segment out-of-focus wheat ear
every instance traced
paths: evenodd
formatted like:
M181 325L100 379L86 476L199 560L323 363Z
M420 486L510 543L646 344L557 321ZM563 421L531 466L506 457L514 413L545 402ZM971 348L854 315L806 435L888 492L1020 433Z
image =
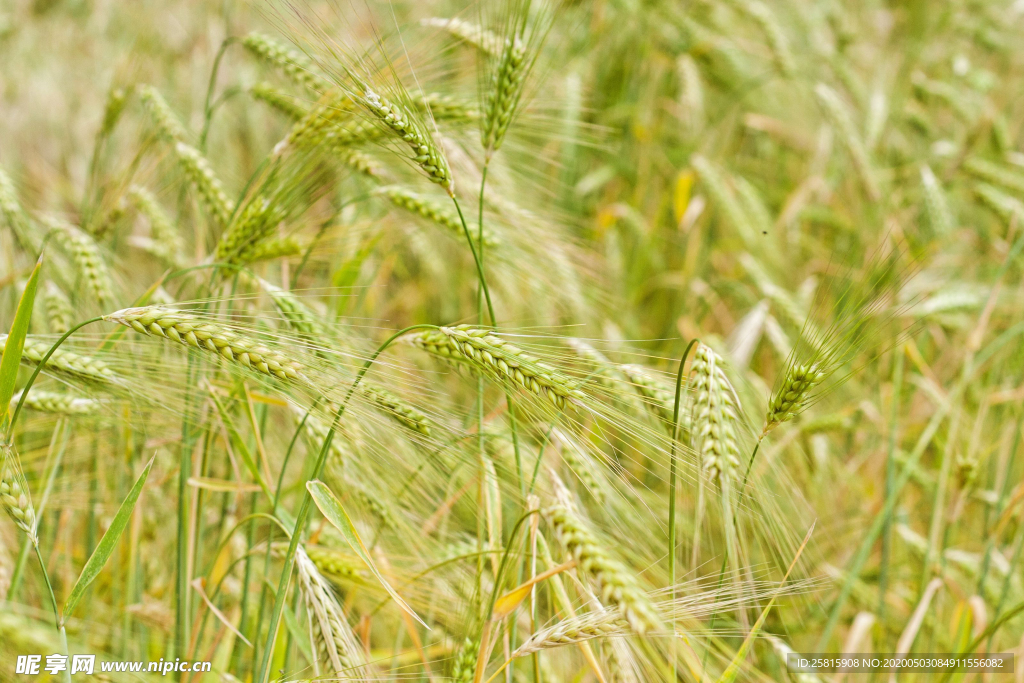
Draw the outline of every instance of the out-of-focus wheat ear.
M985 182L1000 186L1012 191L1018 196L1024 195L1024 173L1017 171L979 157L967 157L963 164L963 169L971 175Z
M39 241L32 233L31 223L20 202L13 181L4 169L0 166L0 216L10 229L23 249L35 251L35 246Z
M867 149L861 136L854 124L851 116L845 104L837 93L832 88L820 82L815 89L815 93L824 112L831 125L836 128L839 137L848 152L866 193L871 201L877 201L881 195Z
M177 161L187 179L199 195L202 204L215 224L221 228L227 225L234 211L234 204L229 198L221 182L214 172L209 162L196 148L179 141L174 146L174 150Z
M571 494L558 477L551 473L555 489L555 501L542 512L554 531L557 539L577 563L577 571L593 581L603 602L617 611L627 621L634 632L641 635L660 626L660 619L651 601L639 585L635 577L623 563L613 557L593 533L578 513Z
M927 164L923 164L920 170L925 210L928 221L935 235L942 236L951 234L955 228L956 220L950 207L948 199L938 179Z
M300 590L304 599L316 643L318 676L355 674L363 665L361 652L342 609L335 596L332 588L301 545L296 550L296 567L299 578Z
M306 245L297 238L292 236L265 239L254 244L244 255L244 263L254 263L298 256L304 253Z
M691 367L692 385L694 394L691 423L693 446L701 458L703 469L711 480L722 485L726 479L732 479L740 465L736 431L739 424L739 406L735 391L724 373L722 359L709 347L700 342L696 349Z
M74 323L74 315L71 304L64 292L53 281L46 281L43 292L43 301L48 327L51 333L60 335L68 331Z
M72 394L51 392L37 389L29 392L24 405L29 408L40 412L69 415L84 415L97 413L102 403L98 400ZM13 396L11 403L12 409L20 400L23 392L19 392Z
M380 387L364 383L360 383L359 388L361 394L379 409L407 428L426 436L431 436L431 429L430 422L426 415L396 395Z
M214 253L215 259L220 262L240 264L250 262L263 244L277 229L279 224L284 218L284 211L270 198L259 194L250 199L234 218L232 222L222 234L216 246Z
M301 119L309 113L309 107L304 101L266 82L260 82L250 87L249 94L255 99L262 101L291 119L296 121Z
M463 239L463 230L461 222L456 214L443 205L401 186L391 185L379 188L375 192L385 197L394 205L424 218L446 229L459 239ZM494 247L498 245L498 241L490 231L484 228L483 239L485 246Z
M451 680L455 683L473 683L480 644L478 638L467 637L463 641L453 659L451 671Z
M995 187L986 183L979 183L973 187L974 193L983 204L999 215L1004 222L1009 223L1013 220L1024 220L1024 202L1003 192Z
M113 131L125 110L131 90L131 88L117 87L111 87L107 93L104 108L104 112L98 136L101 138L107 138Z
M644 368L634 364L619 365L618 370L624 374L633 388L642 398L646 408L667 425L673 422L674 392L666 383L659 381Z
M144 307L124 309L104 316L104 320L129 327L142 334L168 339L189 347L213 353L230 362L283 381L303 385L309 384L303 373L304 369L300 362L215 322L207 321L188 313L159 306Z
M38 546L38 538L36 534L36 514L28 487L21 469L19 458L12 444L0 443L0 504L17 527L24 532L33 546Z
M677 59L677 70L679 82L679 101L685 121L691 133L696 133L703 129L705 122L705 107L704 88L699 67L693 57L687 53Z
M71 258L88 289L89 293L102 308L108 307L114 302L113 288L110 274L96 241L89 235L77 227L52 217L44 217L42 221L56 241Z
M471 45L477 49L491 56L498 56L502 48L502 41L496 34L474 23L455 17L451 18L432 17L421 19L421 26L440 28L457 38Z
M519 389L547 401L560 410L564 409L567 403L579 402L585 398L566 376L488 330L463 325L456 327L443 327L437 330L428 330L408 335L406 340L431 354L450 361L463 364L486 375L501 384Z
M82 381L102 385L116 384L120 381L115 372L102 360L78 354L58 348L47 361L43 371L73 381ZM21 362L30 365L38 365L52 347L50 343L31 336L26 338L22 354ZM0 335L0 344L6 343L7 335Z
M364 576L363 564L353 555L331 547L316 545L305 545L304 548L308 556L323 576L332 581L339 581L358 582L363 580Z
M156 197L147 189L137 185L132 185L128 191L128 198L140 213L148 219L150 230L150 242L147 248L151 253L167 265L174 266L180 266L183 262L182 254L184 250L184 243L173 221L160 205Z
M474 105L447 94L434 92L413 98L415 105L425 113L429 113L434 119L440 121L459 122L466 123L480 119L480 112Z
M748 15L757 23L764 35L770 49L773 61L780 74L788 78L792 77L796 70L794 59L786 36L777 18L769 6L760 0L746 0L739 3L743 10Z
M734 229L747 247L752 249L759 243L757 239L757 232L752 223L727 182L726 176L718 166L700 154L691 157L691 163L708 193L715 208L720 211L726 223Z
M315 94L319 95L331 89L331 84L314 70L313 66L306 56L297 51L289 49L284 45L270 37L256 32L252 32L245 36L241 42L244 47L258 59L279 70L289 77L293 82Z
M159 137L165 142L172 144L179 141L187 140L188 134L184 126L157 89L149 85L139 86L139 97L156 130Z

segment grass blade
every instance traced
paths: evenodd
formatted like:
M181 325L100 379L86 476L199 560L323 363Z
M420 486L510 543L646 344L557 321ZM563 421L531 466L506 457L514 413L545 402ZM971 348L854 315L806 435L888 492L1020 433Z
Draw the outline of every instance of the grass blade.
M9 424L10 410L10 403L13 396L26 335L29 329L38 283L39 274L43 260L41 255L29 278L21 298L7 337L0 362L0 408L4 425Z

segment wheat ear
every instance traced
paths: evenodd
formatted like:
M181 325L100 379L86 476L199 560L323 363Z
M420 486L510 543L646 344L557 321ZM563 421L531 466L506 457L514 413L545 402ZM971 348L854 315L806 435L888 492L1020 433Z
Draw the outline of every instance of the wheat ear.
M385 197L394 205L429 220L451 232L460 239L464 236L462 224L458 216L440 204L400 186L391 185L380 188L376 192ZM498 242L490 231L485 228L483 232L483 241L486 246L491 247L497 246Z
M117 382L117 376L103 361L71 352L58 347L46 362L45 371L67 379L92 382L103 384L109 384ZM22 362L31 365L38 365L46 355L51 347L50 343L28 336L25 341L22 356ZM7 335L0 335L0 344L6 343Z
M69 300L62 290L53 281L47 281L43 293L43 303L48 326L51 333L60 335L68 331L74 323L74 314Z
M315 636L318 660L323 659L329 666L328 675L351 671L360 667L362 663L357 643L331 587L321 574L301 545L296 550L295 562L299 578L300 590L303 596Z
M229 198L221 182L214 172L207 159L196 148L179 141L174 144L175 156L182 171L199 195L201 202L215 223L219 226L227 225L234 210L234 204Z
M29 392L25 402L26 407L41 412L70 415L81 415L92 414L98 411L101 403L97 400L65 393L48 392L37 389ZM11 405L15 406L21 400L22 392L18 392L12 397Z
M321 76L313 71L312 66L307 58L299 52L289 49L277 41L265 35L254 32L245 36L241 42L244 47L257 58L280 70L289 77L292 81L313 93L319 94L330 89L330 83Z
M17 454L11 444L1 443L0 448L0 504L18 528L22 530L28 537L33 546L38 546L38 538L36 534L36 514L26 482L20 466Z
M57 241L70 256L96 302L102 307L108 306L114 301L113 288L109 271L101 255L99 247L94 239L82 230L68 223L47 216L43 221Z
M164 141L170 143L186 140L188 135L183 125L157 89L149 85L144 85L139 88L139 97L155 128L159 137Z

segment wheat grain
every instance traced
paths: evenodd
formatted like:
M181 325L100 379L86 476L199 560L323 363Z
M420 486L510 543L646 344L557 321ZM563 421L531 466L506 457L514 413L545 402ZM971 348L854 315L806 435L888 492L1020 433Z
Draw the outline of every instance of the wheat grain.
M408 335L407 340L426 351L447 360L460 362L482 372L499 383L519 388L549 402L559 409L564 409L567 402L574 403L584 400L584 395L563 375L554 368L540 361L499 337L489 330L463 325L455 327L444 327Z
M249 92L253 98L264 102L295 121L301 119L309 113L309 107L300 99L275 87L268 82L261 82L250 87Z
M691 163L708 192L715 207L721 212L725 222L733 228L748 247L752 247L758 243L754 226L726 182L726 176L716 165L701 155L694 155L691 159Z
M599 612L592 612L564 619L549 627L532 634L511 656L516 658L549 649L582 642L592 639L619 636L629 633L629 623L617 612L607 610Z
M660 621L652 603L624 564L610 555L577 512L570 493L556 476L552 475L555 487L555 502L543 510L543 514L553 529L558 540L576 561L578 571L593 581L604 603L615 608L621 617L627 621L634 632L641 635L656 627Z
M479 648L479 641L472 638L466 637L463 642L454 658L451 673L451 680L457 683L472 683L474 679Z
M789 367L778 390L771 396L762 434L766 434L781 424L791 420L808 405L811 391L825 379L825 373L818 364L795 364Z
M237 264L252 261L252 254L259 253L260 245L277 230L279 224L284 218L284 211L269 198L258 194L248 202L221 236L215 249L214 258L218 261Z
M739 420L739 403L734 391L722 368L722 360L712 349L701 343L696 348L691 369L694 398L691 422L695 447L702 459L703 468L713 482L732 477L740 462L735 430Z
M487 158L491 157L501 146L520 100L528 66L526 45L518 34L505 40L496 70L492 73L487 92L484 115L482 121L482 143Z
M245 36L241 42L244 47L259 59L282 71L295 83L316 94L322 93L330 89L330 85L328 81L314 71L308 59L300 53L289 49L275 40L263 34L252 32Z
M83 415L96 413L102 404L97 400L65 393L50 392L37 389L30 391L25 401L25 407L42 412L69 415ZM18 391L13 397L11 403L12 407L18 403L23 393Z
M362 565L352 556L347 553L329 547L316 545L304 545L308 557L315 565L321 574L332 580L359 581L363 578Z
M764 3L759 0L747 0L741 3L741 7L758 25L764 34L771 52L773 61L780 74L786 77L792 77L796 69L792 53L789 46L789 42L777 19L771 9Z
M399 423L411 430L427 436L431 435L430 421L424 414L394 394L380 387L364 383L359 384L359 390L362 395Z
M244 261L248 263L254 263L298 256L304 253L305 245L297 238L293 236L266 239L254 244L245 254Z
M187 140L188 134L183 125L157 89L149 85L144 85L139 88L139 97L151 120L160 138L164 141L170 143Z
M100 307L108 307L114 300L113 287L109 271L98 246L94 239L82 230L66 222L50 217L44 217L43 222L61 246L71 257L80 275L86 283L90 293Z
M18 456L12 445L0 442L0 504L18 528L24 532L34 546L38 546L38 539L36 533L36 514L26 482L19 463Z
M142 334L169 339L186 346L215 354L230 362L280 380L301 384L307 383L303 374L303 367L299 362L229 329L218 323L203 320L195 315L160 306L123 309L104 316L104 320L129 327Z
M227 225L234 210L234 204L228 197L221 182L214 172L208 161L198 150L191 146L179 141L173 146L177 160L184 174L200 196L201 202L215 223L219 226Z

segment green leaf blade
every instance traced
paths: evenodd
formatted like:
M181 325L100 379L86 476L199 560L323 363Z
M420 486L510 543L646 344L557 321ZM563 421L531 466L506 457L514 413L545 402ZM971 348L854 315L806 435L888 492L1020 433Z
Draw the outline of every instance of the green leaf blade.
M352 521L333 492L322 482L318 480L308 481L306 486L314 502L330 523L337 528L360 558L367 566L388 593L400 607L426 628L430 628L401 597L388 582L379 570L359 536Z
M104 534L93 553L86 563L77 581L63 607L62 622L66 620L72 613L88 587L98 575L114 550L124 530L127 526L154 462L155 456L149 462L122 503L111 524Z
M10 412L10 402L13 396L24 344L29 328L38 285L39 274L43 260L41 255L29 278L22 296L3 349L3 355L0 359L0 415L5 424L9 418Z

